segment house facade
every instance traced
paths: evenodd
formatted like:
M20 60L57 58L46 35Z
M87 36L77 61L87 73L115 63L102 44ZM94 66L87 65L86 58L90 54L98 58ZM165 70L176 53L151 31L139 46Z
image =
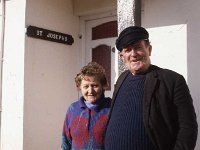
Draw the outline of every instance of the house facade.
M51 150L60 149L61 135L64 118L68 106L77 99L80 95L75 86L74 78L81 68L90 61L98 61L104 64L108 73L110 88L106 93L106 96L112 96L113 86L119 74L121 67L118 57L118 53L115 49L115 40L119 31L126 26L133 25L135 16L130 11L135 11L134 7L135 1L131 0L124 2L121 0L0 0L0 14L0 31L1 37L0 44L1 48L0 54L1 60L0 85L1 89L0 94L0 112L0 138L1 150ZM141 26L146 27L150 34L150 40L153 48L151 57L152 63L161 67L172 69L182 74L187 81L193 98L198 121L200 121L199 113L200 111L199 93L200 81L199 77L200 52L198 49L200 38L200 30L197 28L200 26L199 15L199 11L200 1L196 0L170 0L166 1L154 0L142 0L140 4L140 20ZM200 141L198 137L196 150L200 149Z

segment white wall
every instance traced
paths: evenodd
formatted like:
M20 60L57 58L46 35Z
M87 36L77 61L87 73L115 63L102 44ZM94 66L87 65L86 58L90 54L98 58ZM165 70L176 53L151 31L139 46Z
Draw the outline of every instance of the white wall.
M69 105L70 104L77 99L77 92L75 87L74 78L79 70L79 52L78 45L79 41L78 37L79 29L79 21L77 16L73 16L72 0L27 0L26 25L32 25L46 29L68 34L72 35L74 39L74 43L72 46L43 40L26 37L25 67L25 87L24 120L24 150L53 150L60 149L61 137L62 128L66 110Z
M199 17L199 12L200 0L193 0L189 1L185 0L170 0L166 1L156 0L153 1L149 0L143 0L142 21L142 26L147 27L150 32L150 39L152 43L153 47L152 56L152 63L156 64L162 67L166 67L174 70L184 75L186 79L188 84L194 101L194 105L196 110L198 122L200 125L200 104L199 100L200 98L199 91L200 81L199 77L200 71L199 67L200 61L199 57L200 55L199 45L200 37L200 32L199 28L200 24ZM198 137L196 149L194 150L200 150L200 137Z
M4 53L3 65L3 69L2 100L2 108L1 129L1 145L0 149L3 150L13 150L11 149L21 150L23 146L23 115L24 93L24 39L25 9L25 0L15 0L11 1L6 1L6 9L5 24L6 22L5 30Z

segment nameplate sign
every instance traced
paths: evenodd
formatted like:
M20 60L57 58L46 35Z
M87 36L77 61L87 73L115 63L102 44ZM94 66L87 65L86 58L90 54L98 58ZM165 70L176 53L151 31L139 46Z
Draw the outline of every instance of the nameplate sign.
M33 26L28 26L26 32L27 36L34 38L46 40L54 42L62 43L63 44L72 45L74 42L74 40L72 36L67 34L61 33L58 32L45 29Z

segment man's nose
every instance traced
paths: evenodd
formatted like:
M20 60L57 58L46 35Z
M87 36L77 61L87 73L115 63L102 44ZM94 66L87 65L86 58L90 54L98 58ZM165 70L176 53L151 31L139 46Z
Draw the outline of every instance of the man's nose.
M136 53L136 51L133 47L130 52L133 57Z

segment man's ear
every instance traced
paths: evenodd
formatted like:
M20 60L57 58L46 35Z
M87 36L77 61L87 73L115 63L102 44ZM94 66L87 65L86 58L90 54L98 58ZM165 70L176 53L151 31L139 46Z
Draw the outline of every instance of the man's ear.
M149 56L151 56L152 49L152 45L149 45Z
M124 60L123 55L120 51L119 56L121 61L123 62Z

